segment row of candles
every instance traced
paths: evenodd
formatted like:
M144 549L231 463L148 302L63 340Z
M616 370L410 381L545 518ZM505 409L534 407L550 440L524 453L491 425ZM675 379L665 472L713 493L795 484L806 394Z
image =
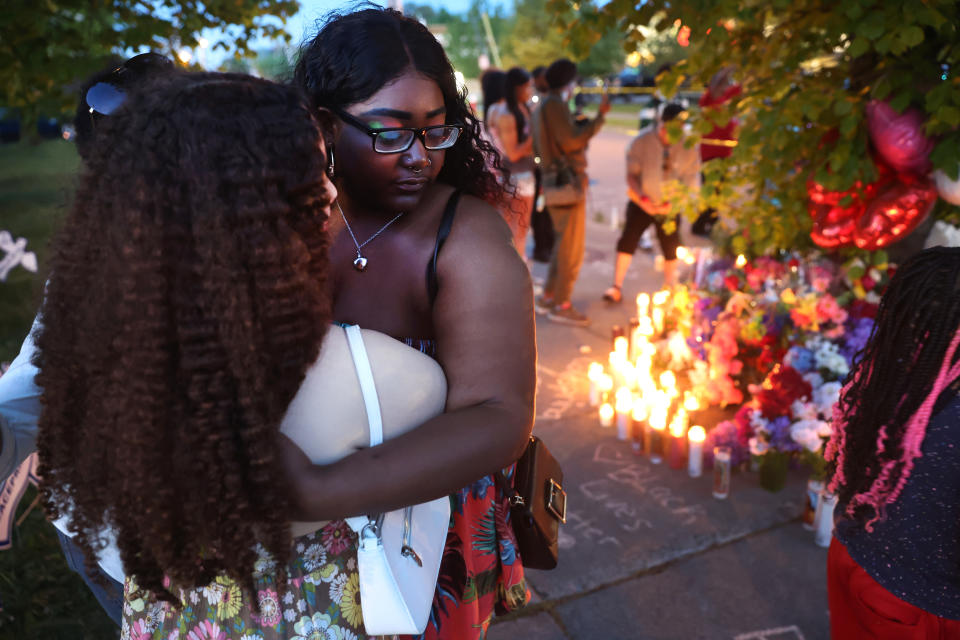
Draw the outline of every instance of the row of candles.
M703 469L703 449L707 434L703 426L689 424L690 414L700 409L698 398L690 392L684 392L681 400L674 371L663 371L655 382L652 371L653 357L657 348L649 341L653 336L660 335L663 329L663 306L670 292L660 291L653 295L653 309L649 314L651 297L643 292L637 298L637 319L631 322L629 335L615 335L613 351L609 355L609 374L600 362L591 363L588 370L590 406L598 407L600 426L607 428L616 426L618 440L632 440L635 453L647 455L651 463L660 464L665 458L671 468L682 469L685 465L691 477L701 477ZM715 450L714 496L724 499L729 491L730 451Z

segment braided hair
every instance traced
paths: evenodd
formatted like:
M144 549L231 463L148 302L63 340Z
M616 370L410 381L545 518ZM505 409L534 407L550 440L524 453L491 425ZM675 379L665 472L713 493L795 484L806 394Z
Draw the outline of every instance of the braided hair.
M828 488L838 493L839 502L846 506L847 514L864 523L870 531L874 522L884 517L886 507L898 498L918 456L929 418L937 408L936 402L960 371L960 249L937 247L923 251L908 261L896 272L880 304L873 331L834 409L834 431L825 455L832 465L832 478Z

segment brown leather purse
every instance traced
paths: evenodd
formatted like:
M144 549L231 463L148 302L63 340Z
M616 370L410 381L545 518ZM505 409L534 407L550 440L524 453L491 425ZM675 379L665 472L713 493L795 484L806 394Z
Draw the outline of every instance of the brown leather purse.
M516 463L513 487L503 472L496 475L497 483L510 501L510 521L517 540L519 553L524 567L547 570L555 568L558 561L558 541L559 525L566 521L566 493L563 488L563 473L559 464L539 438L532 436L524 453Z

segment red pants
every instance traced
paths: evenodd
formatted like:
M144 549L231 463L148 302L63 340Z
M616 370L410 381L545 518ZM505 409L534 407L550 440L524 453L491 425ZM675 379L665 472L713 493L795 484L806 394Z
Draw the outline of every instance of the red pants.
M960 621L948 620L929 613L896 597L875 581L851 558L843 544L834 537L829 548L827 567L831 634L832 640L857 640L861 639L896 640L943 640L960 638Z

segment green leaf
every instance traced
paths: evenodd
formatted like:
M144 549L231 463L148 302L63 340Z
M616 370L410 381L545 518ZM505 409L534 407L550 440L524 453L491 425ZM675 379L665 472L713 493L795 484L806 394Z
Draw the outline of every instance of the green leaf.
M842 119L839 128L840 133L845 137L850 138L855 134L860 118L851 113Z
M890 106L898 112L903 112L910 103L911 99L911 96L908 92L904 91L890 100Z
M866 38L860 37L855 37L847 51L850 56L854 58L858 57L866 53L870 50L870 43Z
M940 108L936 111L936 118L953 127L960 125L960 109L954 106L948 105Z
M836 115L841 116L851 113L852 109L852 104L847 98L842 98L834 103L833 111Z
M868 14L867 18L860 23L857 33L871 40L875 40L881 37L884 33L884 26L881 16L875 12Z
M898 35L901 42L902 42L908 47L913 47L924 41L924 33L922 28L915 25L910 25L900 30Z

